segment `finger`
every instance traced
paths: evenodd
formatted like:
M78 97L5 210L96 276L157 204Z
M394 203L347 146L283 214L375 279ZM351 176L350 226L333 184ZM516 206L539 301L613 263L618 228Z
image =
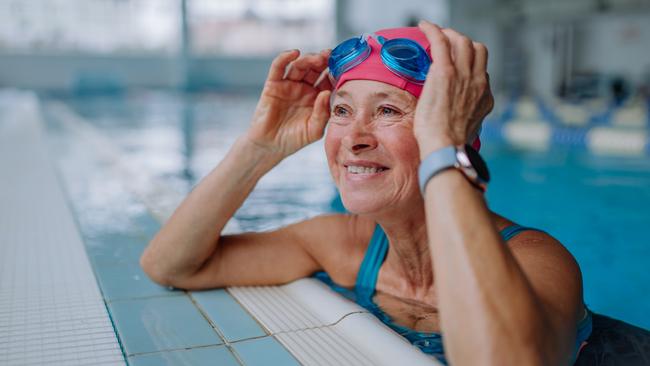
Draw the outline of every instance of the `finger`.
M297 59L291 63L287 72L286 71L285 79L296 81L302 81L307 74L311 70L315 70L319 74L326 67L326 63L327 59L319 54L310 54L308 55L304 55ZM311 81L312 84L315 80L315 79Z
M484 44L477 42L473 42L474 53L473 74L476 75L482 75L486 74L487 70L488 51L486 46Z
M446 28L441 31L449 38L451 46L452 58L457 71L462 75L470 75L473 69L474 57L474 48L471 39L464 35L452 29Z
M309 83L310 85L314 85L315 81L319 78L320 74L321 73L313 70L313 69L309 69L303 78L302 80L305 82Z
M290 64L286 73L283 79L295 81L303 81L308 83L313 84L320 74L323 69L323 65L313 61L308 62L303 61L299 63L295 62ZM306 80L307 76L312 73L316 73L316 77L310 80Z
M277 81L281 80L285 72L286 67L300 55L300 50L289 50L281 53L274 59L270 67L268 75L266 80L273 81Z
M324 49L319 52L323 57L326 57L324 58L328 59L331 53L332 49Z
M450 43L448 38L437 25L422 20L419 24L420 29L425 35L430 44L430 53L433 61L433 65L437 64L446 67L454 65L451 58Z
M329 98L330 100L331 91L325 89L318 94L314 102L314 107L311 115L308 121L308 132L310 141L314 141L321 138L323 136L325 127L329 119L330 115Z
M332 91L334 90L334 86L331 81L327 76L321 83L319 83L317 88L320 90L327 90Z

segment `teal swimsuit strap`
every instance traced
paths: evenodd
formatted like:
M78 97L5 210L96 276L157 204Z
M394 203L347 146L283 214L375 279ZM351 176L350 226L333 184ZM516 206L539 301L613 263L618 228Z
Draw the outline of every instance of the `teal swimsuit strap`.
M519 234L525 231L543 231L538 229L527 227L521 226L517 224L513 224L513 225L508 226L501 230L500 234L505 243Z
M365 290L374 293L379 270L385 259L389 247L387 237L382 228L377 224L357 276L356 283L356 288Z

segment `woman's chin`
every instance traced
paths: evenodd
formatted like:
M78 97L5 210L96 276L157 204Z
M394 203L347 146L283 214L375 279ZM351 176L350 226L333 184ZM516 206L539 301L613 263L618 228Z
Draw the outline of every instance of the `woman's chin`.
M343 204L347 211L354 214L368 214L380 211L386 207L386 203L382 200L378 200L378 197L376 195L368 194L346 194L342 193L341 196Z

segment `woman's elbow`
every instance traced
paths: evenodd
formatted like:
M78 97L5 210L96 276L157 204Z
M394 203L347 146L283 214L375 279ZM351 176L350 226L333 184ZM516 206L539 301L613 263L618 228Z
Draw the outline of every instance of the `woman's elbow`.
M146 275L154 282L162 286L183 290L204 290L210 288L221 287L216 285L208 287L200 283L199 278L196 273L188 274L172 270L164 266L158 258L145 250L140 259L140 265Z
M149 246L143 253L140 258L139 264L146 275L154 282L160 285L167 287L174 287L174 279L172 275L167 271L163 267L157 259L150 253Z

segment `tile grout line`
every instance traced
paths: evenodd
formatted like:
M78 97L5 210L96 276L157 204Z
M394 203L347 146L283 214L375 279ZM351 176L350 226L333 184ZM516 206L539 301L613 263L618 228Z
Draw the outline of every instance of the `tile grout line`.
M346 314L336 321L336 322L313 327L309 327L289 330L284 330L276 332L271 335L274 335L292 333L310 330L314 330L323 329L329 328L335 326L349 316L357 314L368 314L368 312L366 311L355 311Z
M216 348L223 346L222 344L208 344L206 345L201 345L188 347L176 348L161 350L145 352L140 352L131 354L127 357L136 357L153 355L165 353L170 352L175 352L190 351L195 349Z
M208 323L219 336L223 341L225 346L241 365L245 366L245 364L239 355L234 348L233 348L228 340L223 333L218 327L211 319L207 313L191 294L190 292L186 291L187 296L189 297L191 301L200 313L205 319Z
M233 300L252 318L267 334L272 335L270 329L257 318L240 300L239 298L231 293L230 288L226 287L224 289Z
M112 312L111 312L107 302L106 301L104 297L104 304L110 320L112 326L118 342L122 355L127 366L131 365L130 364L127 357L125 348L124 347L121 335L119 333L115 324L115 323Z
M165 294L161 294L142 296L128 297L113 299L109 299L105 298L106 303L109 304L131 301L136 300L145 300L152 299L165 298L180 297L185 296L185 294L176 292L176 293ZM174 291L178 291L180 289L174 289ZM170 288L164 287L169 290Z

